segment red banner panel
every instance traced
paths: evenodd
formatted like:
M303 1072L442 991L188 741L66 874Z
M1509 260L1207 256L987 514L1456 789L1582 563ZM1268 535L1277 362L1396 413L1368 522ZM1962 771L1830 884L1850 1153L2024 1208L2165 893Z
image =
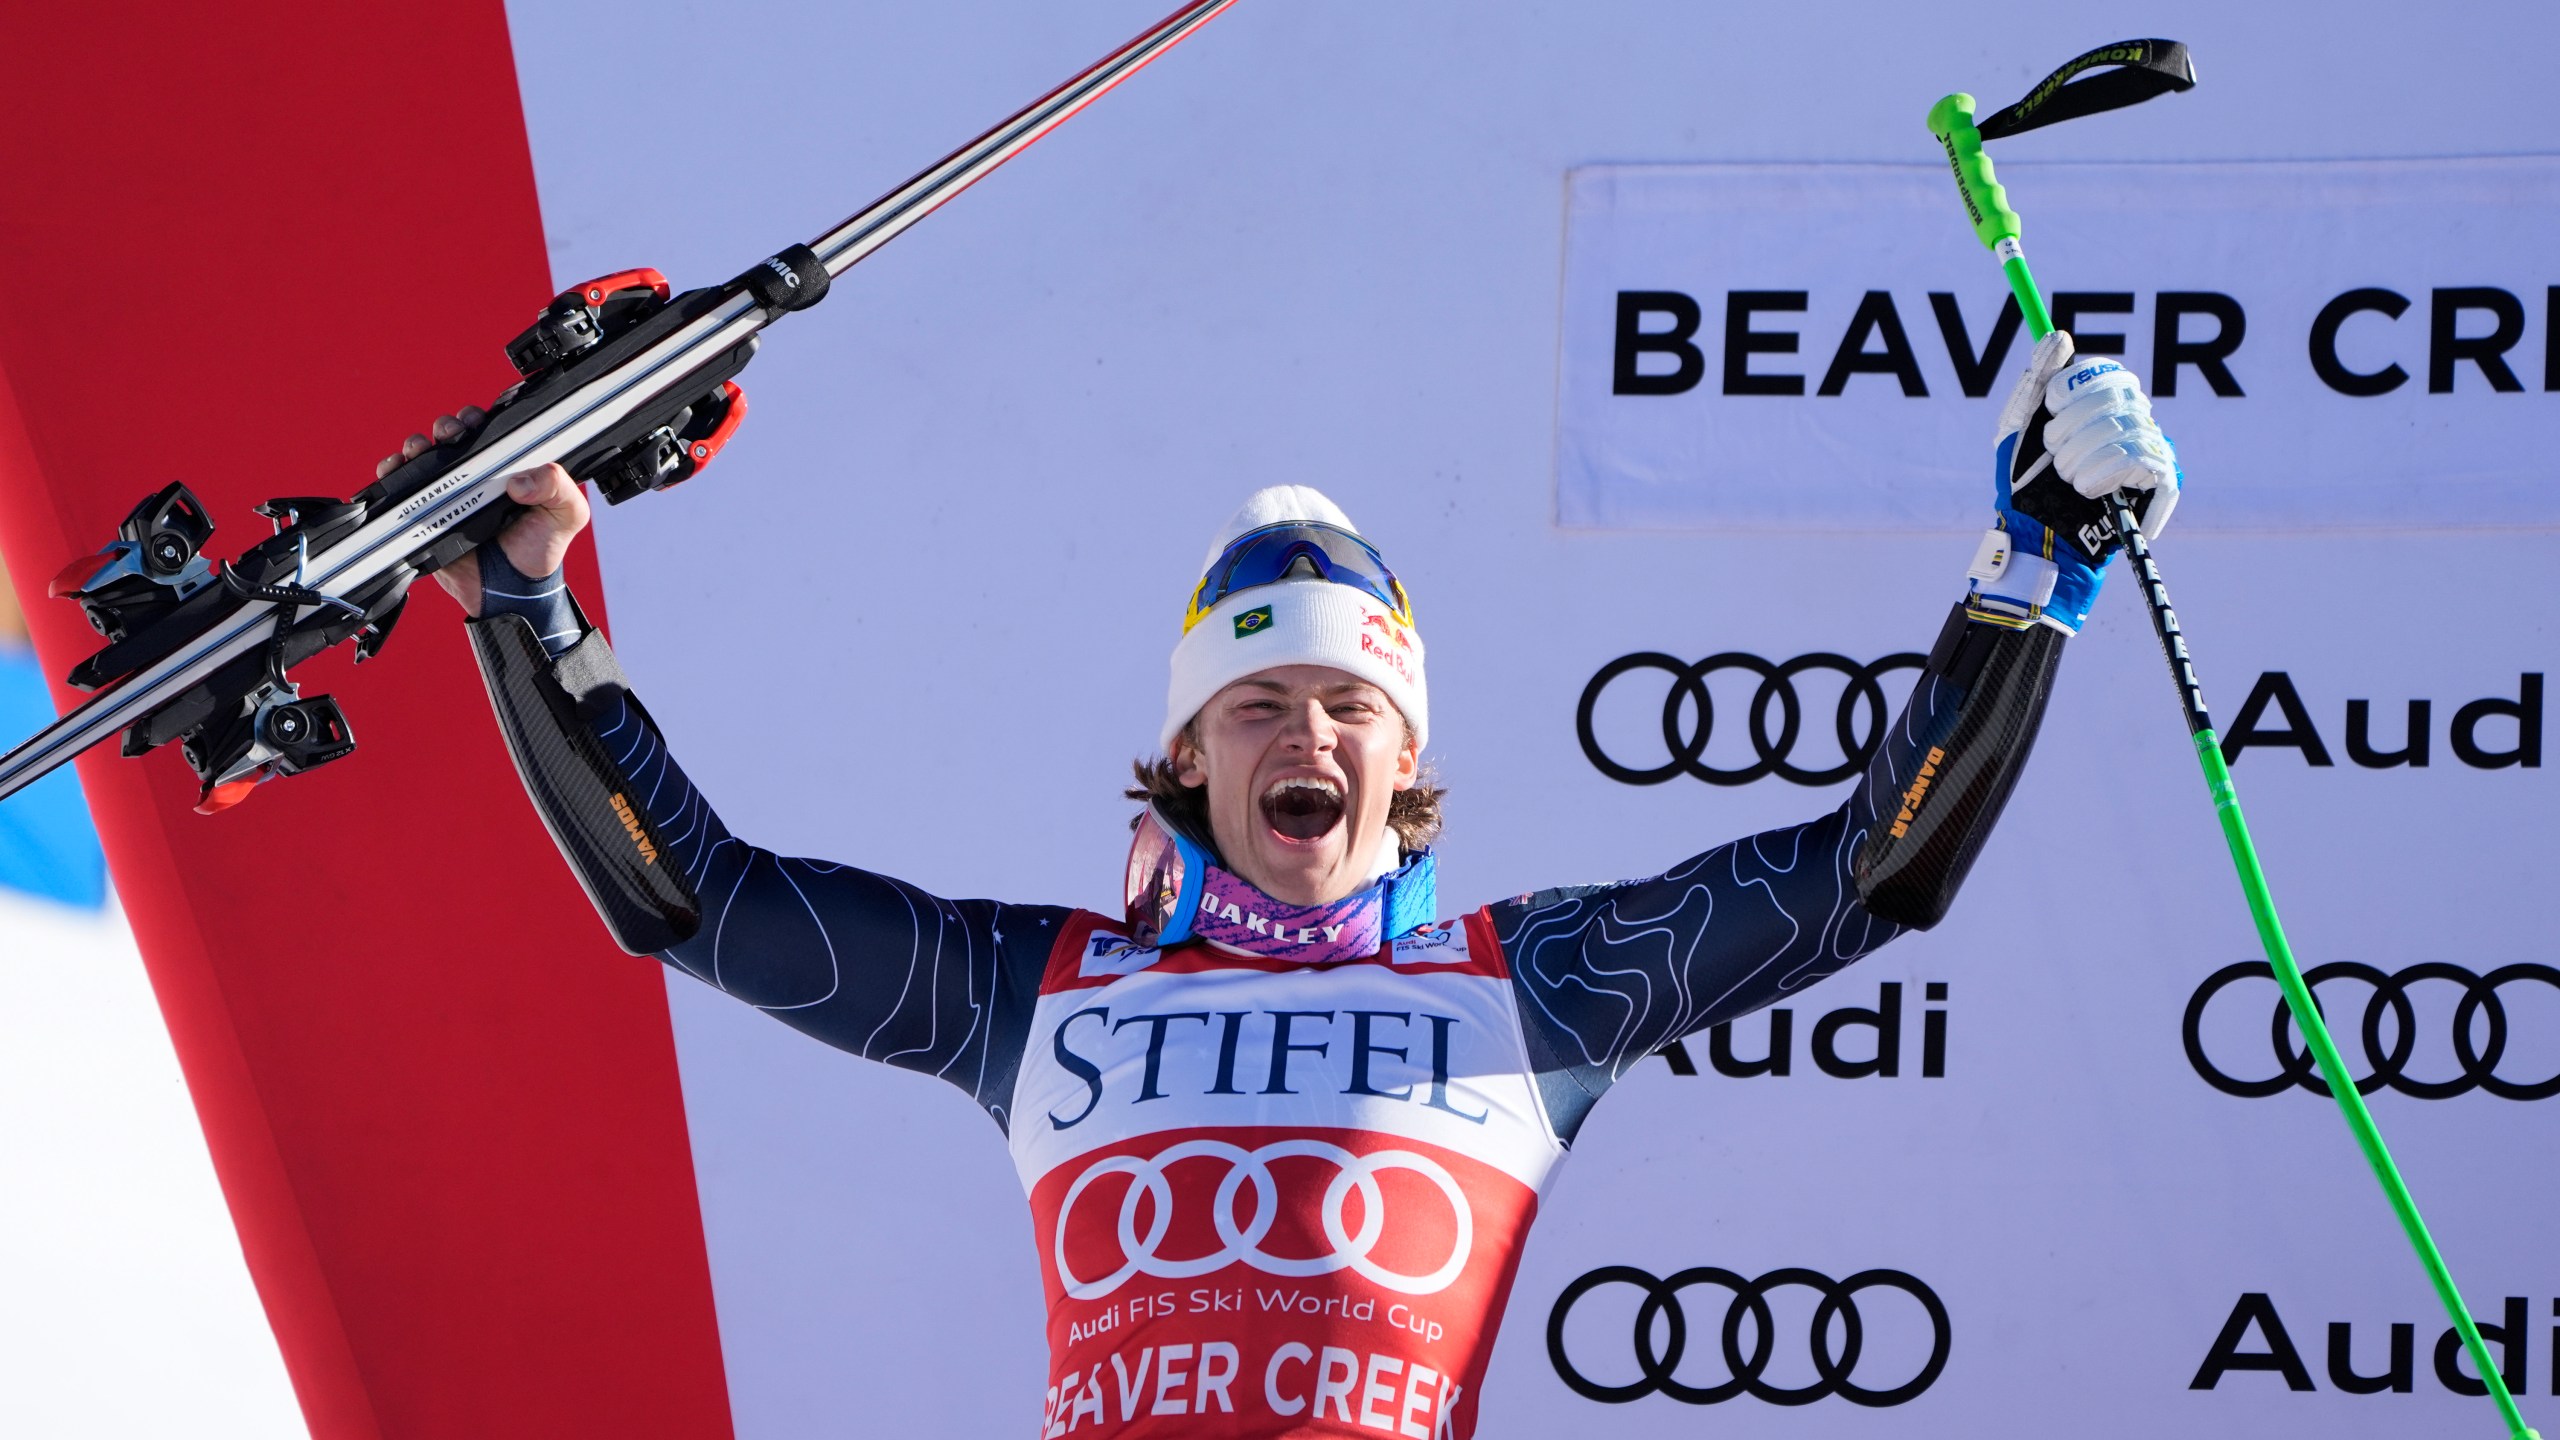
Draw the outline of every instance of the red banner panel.
M452 603L427 584L382 658L356 671L341 651L297 672L306 693L335 693L362 743L357 754L209 818L192 814L196 782L175 753L129 761L95 749L81 771L255 1277L314 1433L323 1437L727 1436L730 1423L680 1089L659 969L615 952L525 802L495 733ZM500 348L551 292L504 8L491 0L433 6L18 6L0 26L13 77L0 91L0 147L11 159L0 218L0 539L48 671L59 676L97 644L75 607L41 593L64 559L100 547L135 501L174 478L195 488L220 525L210 553L231 556L266 532L249 507L278 494L351 494L380 455L442 408L490 398L512 378ZM597 604L594 556L572 558L581 595Z

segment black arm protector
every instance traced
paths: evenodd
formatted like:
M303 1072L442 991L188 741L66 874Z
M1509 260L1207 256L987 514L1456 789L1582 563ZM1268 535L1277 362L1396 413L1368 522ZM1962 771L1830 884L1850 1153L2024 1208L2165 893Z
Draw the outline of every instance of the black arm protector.
M591 631L555 660L547 653L530 623L517 614L497 614L469 622L468 628L503 738L538 813L619 945L634 956L659 953L692 936L701 924L701 905L680 865L661 862L667 841L596 734L596 723L637 702L601 631Z
M1925 672L1959 689L1961 700L1939 711L1928 733L1915 736L1918 762L1898 797L1878 797L1875 824L1852 864L1861 902L1871 913L1898 924L1927 929L1943 917L1991 831L2031 751L2066 636L2043 624L2016 630L1974 619L1958 604L1929 655Z

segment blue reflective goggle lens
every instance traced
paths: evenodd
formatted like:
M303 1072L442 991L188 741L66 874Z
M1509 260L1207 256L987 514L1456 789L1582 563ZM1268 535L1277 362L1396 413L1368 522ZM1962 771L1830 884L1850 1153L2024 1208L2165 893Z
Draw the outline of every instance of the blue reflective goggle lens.
M1412 626L1411 606L1403 588L1375 549L1352 532L1320 522L1288 522L1252 530L1231 543L1211 566L1196 589L1184 621L1186 633L1223 600L1239 592L1279 582L1300 569L1312 570L1322 580L1356 587L1385 604L1400 624Z
M1143 947L1168 946L1190 939L1192 917L1198 906L1208 861L1201 848L1186 838L1150 804L1135 829L1125 874L1125 912L1132 940Z

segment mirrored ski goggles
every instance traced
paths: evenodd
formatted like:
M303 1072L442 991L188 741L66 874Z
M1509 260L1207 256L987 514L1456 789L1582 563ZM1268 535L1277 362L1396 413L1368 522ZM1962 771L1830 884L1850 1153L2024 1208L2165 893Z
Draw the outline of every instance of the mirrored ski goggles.
M1132 938L1140 947L1173 946L1191 938L1192 919L1198 908L1209 862L1202 848L1184 836L1151 805L1139 818L1128 859L1124 890L1125 912Z
M1182 628L1186 634L1223 600L1239 592L1275 583L1302 571L1320 579L1357 588L1384 604L1400 624L1412 629L1411 605L1402 586L1374 548L1356 534L1322 522L1286 522L1252 530L1234 540L1211 565L1193 594Z

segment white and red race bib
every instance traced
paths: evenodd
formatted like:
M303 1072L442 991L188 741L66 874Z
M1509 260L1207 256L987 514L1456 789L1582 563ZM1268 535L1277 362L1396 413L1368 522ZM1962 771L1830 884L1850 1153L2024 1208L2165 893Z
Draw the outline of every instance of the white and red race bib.
M1010 1145L1031 1202L1048 1302L1052 1369L1043 1436L1397 1435L1425 1440L1468 1436L1491 1342L1542 1187L1562 1154L1537 1094L1501 954L1478 918L1436 925L1371 957L1310 969L1191 944L1164 952L1133 947L1098 916L1078 916L1054 951L1016 1087Z

